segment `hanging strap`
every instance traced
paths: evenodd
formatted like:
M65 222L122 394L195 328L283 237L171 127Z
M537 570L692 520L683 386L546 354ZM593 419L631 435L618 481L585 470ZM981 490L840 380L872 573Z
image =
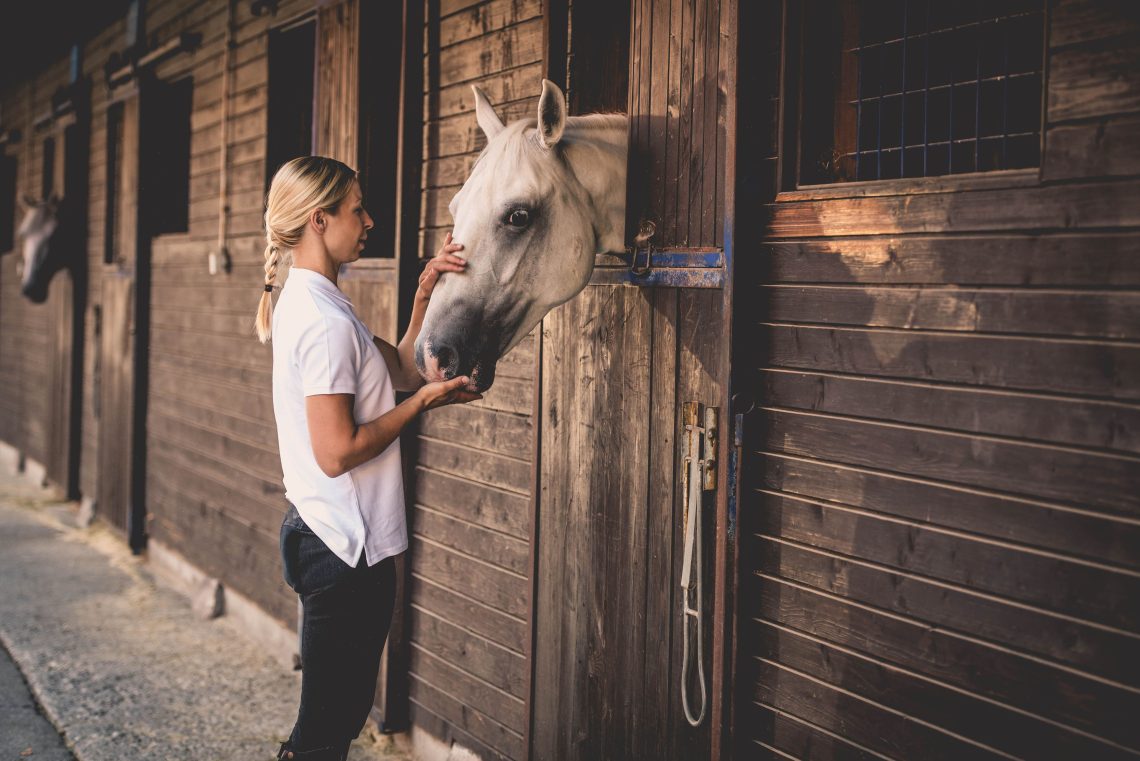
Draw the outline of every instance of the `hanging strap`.
M702 583L701 522L702 486L700 452L700 427L692 424L687 432L689 443L684 472L684 507L685 539L681 585L683 616L683 636L682 701L686 718L691 726L699 726L705 716L707 704L706 682L703 667L703 642L701 614L702 608ZM695 659L697 664L700 693L700 711L695 717L690 706L688 678L690 658L690 618L695 628ZM694 587L695 607L689 605L691 579ZM697 569L693 580L693 566Z

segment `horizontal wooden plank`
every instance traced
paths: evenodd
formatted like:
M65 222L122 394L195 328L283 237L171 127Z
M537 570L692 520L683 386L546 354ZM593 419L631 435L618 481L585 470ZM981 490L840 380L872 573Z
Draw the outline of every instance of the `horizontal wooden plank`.
M968 587L1087 620L1140 633L1140 608L1131 602L1140 599L1140 574L1113 570L1052 555L1028 551L1014 545L989 541L966 534L937 529L824 503L778 494L760 493L757 505L760 514L753 527L760 533Z
M420 722L416 709L420 708L445 720L460 731L452 730L461 745L467 745L464 735L468 734L491 748L500 751L505 759L519 759L525 756L521 737L503 725L482 713L475 707L469 706L449 694L444 686L435 686L412 673L410 681L410 695L413 706L413 716ZM481 753L480 758L489 758ZM492 757L488 761L498 761Z
M537 61L510 70L494 72L482 78L442 88L425 96L425 113L431 113L433 118L440 119L462 113L474 111L474 95L470 86L478 86L487 96L491 103L500 108L520 100L537 98L541 93L542 63ZM436 104L434 113L427 104L434 99Z
M172 399L163 394L157 394L148 400L148 410L153 410L155 414L189 419L201 424L203 428L223 437L234 437L239 440L261 442L268 450L277 451L277 430L273 420L254 418L245 415L238 411L219 409L215 406L198 404L181 399Z
M151 392L156 396L162 395L171 399L170 409L176 409L180 402L187 402L196 406L206 407L211 406L220 408L224 412L243 418L273 422L272 399L269 384L261 387L243 387L196 372L184 375L171 370L171 365L164 365L152 373L150 380ZM267 442L267 446L272 446L272 442Z
M1037 655L1068 666L1131 687L1140 687L1140 662L1131 657L1140 638L1025 606L1019 606L973 591L890 570L862 561L857 561L791 543L749 536L744 543L747 553L757 552L759 574L783 578L930 625L940 626L968 636Z
M523 578L471 557L462 555L433 542L416 537L411 555L413 572L441 586L518 618L526 617L528 611L529 583Z
M518 539L469 523L457 520L442 513L417 505L411 517L411 530L418 535L465 554L480 558L514 573L525 576L529 573L529 544Z
M1098 741L1030 715L987 701L913 673L823 641L815 637L768 622L752 620L742 635L759 644L756 656L826 683L837 685L877 705L1008 754L1015 758L1090 758L1123 760L1134 755L1116 745ZM884 740L895 733L898 721L879 724L877 728Z
M757 478L762 488L835 502L933 525L956 529L1133 569L1140 569L1140 522L1117 520L1081 511L1070 510L1015 496L981 491L972 486L962 487L883 472L770 453L762 457Z
M764 321L888 327L904 329L956 331L1140 339L1140 292L1083 292L1046 290L976 289L957 287L887 287L776 285L761 288L760 296L765 299Z
M432 438L466 444L478 449L491 451L530 461L533 456L533 424L531 418L508 413L467 406L450 405L430 412L421 417L419 428L421 433Z
M286 504L283 486L275 494L248 488L240 479L241 474L218 472L190 453L173 449L148 451L148 488L158 488L171 495L171 503L180 505L178 514L169 516L175 522L196 520L196 516L211 513L223 513L235 521L259 531L269 543L275 545Z
M890 758L934 761L995 760L1003 756L895 711L865 700L853 692L826 683L767 660L748 660L743 664L752 699L800 719Z
M521 700L525 694L528 677L525 661L519 654L490 643L476 636L457 625L413 606L410 615L411 641L420 648L471 675Z
M1140 489L1136 488L1140 472L1135 457L1089 453L855 419L780 410L766 410L760 417L765 450L940 480L947 482L1067 502L1088 509L1100 509L1134 516L1140 514Z
M1140 693L1006 649L994 647L972 637L864 606L777 578L764 577L750 584L746 596L752 600L751 614L870 655L990 699L1008 704L1127 746L1140 747L1140 728L1125 719L1140 709Z
M1055 51L1049 56L1046 120L1051 123L1060 121L1140 111L1140 78L1135 74L1140 68L1140 35L1134 34L1112 38L1111 44L1091 46L1076 46Z
M1051 181L1056 180L1093 177L1119 177L1140 174L1140 119L1133 117L1110 118L1096 123L1054 127L1047 132L1042 171L1043 178Z
M488 640L520 654L525 654L527 647L527 622L440 586L430 580L414 574L411 578L409 598L413 604L450 621L458 621L474 633Z
M463 446L444 441L420 437L419 443L418 461L429 466L432 470L512 491L518 494L525 494L529 491L531 467L527 462L484 451L475 451Z
M483 4L487 0L441 0L439 13L441 18L445 18L451 15L471 6Z
M523 734L525 721L524 701L464 672L459 666L448 659L446 653L434 653L413 641L409 668L410 672L434 684L446 685L449 692L459 698L466 704L474 707L518 734Z
M509 27L542 15L542 3L538 0L492 0L460 11L441 20L439 24L439 46L445 47Z
M861 235L953 233L994 231L1057 230L1061 229L1123 227L1140 225L1140 182L1123 182L1019 188L1015 190L967 190L945 193L780 202L767 206L770 216L767 232L771 237L786 238Z
M439 86L443 87L542 60L542 18L534 18L487 35L445 48L439 52Z
M760 398L766 405L824 412L977 433L1140 454L1140 409L1136 405L1034 394L1011 393L964 386L954 386L791 371L768 368L760 370Z
M271 393L271 366L231 364L225 356L209 358L190 357L169 351L160 352L152 350L149 365L152 373L166 373L195 381L206 380L215 382L233 384L241 388L269 397ZM214 398L218 400L227 398L224 394Z
M254 336L212 334L186 330L171 330L156 324L151 331L151 347L162 347L171 354L208 360L212 358L216 361L222 358L229 366L256 369L264 369L271 360L271 349L269 345L261 345Z
M529 539L530 526L529 511L529 496L508 491L462 477L428 469L433 464L422 457L417 457L418 466L409 493L414 495L414 501L470 522L502 532L520 539Z
M737 707L738 715L736 723L738 733L746 733L753 741L764 745L756 745L758 755L746 755L750 759L829 759L833 761L883 761L884 756L862 748L839 735L814 726L797 717L766 705L750 701L740 701Z
M275 473L267 468L263 470L252 470L239 462L231 460L217 454L216 449L218 445L213 443L203 448L188 443L152 435L147 455L162 455L188 469L192 472L199 471L198 476L209 480L223 488L244 494L254 501L281 499L285 493L281 480L279 463ZM268 462L269 454L263 455Z
M766 329L770 365L808 370L889 377L1033 391L1133 400L1140 399L1140 347L1099 342L935 333L915 333L911 331L774 325Z
M1132 4L1127 0L1055 0L1050 7L1049 17L1050 23L1049 42L1051 47L1059 47L1140 32L1140 17L1133 11Z
M532 414L535 389L534 377L528 378L496 377L492 387L484 392L483 398L470 403L473 407L503 411L526 416Z
M479 155L470 152L441 158L433 158L424 162L421 178L421 189L437 189L443 187L456 187L462 185L469 175Z
M485 135L478 126L472 111L437 120L430 121L425 125L423 153L423 159L444 157L481 151L486 145ZM503 123L509 123L522 119L533 119L536 111L537 97L511 103L495 109Z

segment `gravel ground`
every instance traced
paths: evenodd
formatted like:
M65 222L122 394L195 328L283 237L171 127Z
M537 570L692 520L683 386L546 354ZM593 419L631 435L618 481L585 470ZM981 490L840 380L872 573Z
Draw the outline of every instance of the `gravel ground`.
M79 761L190 761L268 761L291 727L299 695L300 673L286 670L224 617L209 622L193 616L187 599L155 584L143 561L131 555L122 541L103 528L74 528L74 504L60 503L22 479L0 474L0 642L12 657L47 716ZM353 744L350 761L408 759L390 739L366 733ZM70 759L45 745L29 759ZM16 757L3 745L3 760Z

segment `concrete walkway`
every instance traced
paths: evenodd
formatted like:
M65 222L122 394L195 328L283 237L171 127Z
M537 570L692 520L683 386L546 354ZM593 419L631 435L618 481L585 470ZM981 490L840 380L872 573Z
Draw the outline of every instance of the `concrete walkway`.
M3 473L0 477L0 643L9 652L47 717L79 761L268 761L291 727L299 695L300 677L258 648L225 617L209 621L194 616L185 597L156 584L144 562L130 554L122 541L103 528L76 528L74 505L57 501L22 478ZM408 759L390 738L372 735L370 727L352 747L350 761ZM44 745L26 759L68 758L44 736ZM27 744L13 755L4 742L0 748L3 759L20 757Z

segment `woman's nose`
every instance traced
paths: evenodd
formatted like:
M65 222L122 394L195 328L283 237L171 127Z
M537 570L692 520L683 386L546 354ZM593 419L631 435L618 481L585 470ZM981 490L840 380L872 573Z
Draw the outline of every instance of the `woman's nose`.
M364 224L365 230L369 230L373 228L374 222L370 215L365 211L364 218L365 220Z

